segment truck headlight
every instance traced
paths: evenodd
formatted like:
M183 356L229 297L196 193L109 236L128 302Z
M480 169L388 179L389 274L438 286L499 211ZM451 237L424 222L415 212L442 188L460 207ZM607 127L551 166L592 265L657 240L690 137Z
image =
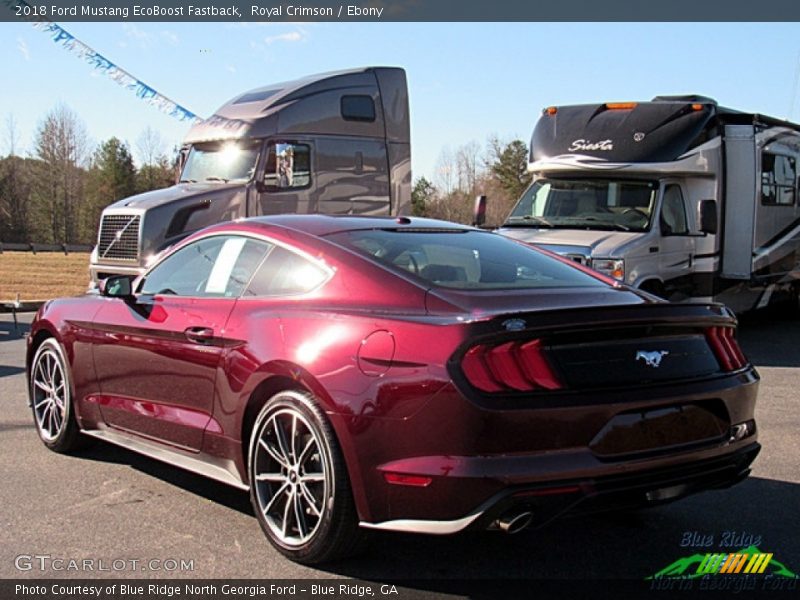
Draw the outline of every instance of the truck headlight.
M611 277L620 281L624 281L625 276L624 259L593 259L591 265L595 270L603 274Z

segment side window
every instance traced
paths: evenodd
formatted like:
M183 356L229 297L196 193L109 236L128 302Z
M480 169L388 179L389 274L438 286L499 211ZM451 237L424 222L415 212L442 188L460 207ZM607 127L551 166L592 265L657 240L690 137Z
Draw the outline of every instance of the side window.
M202 239L188 245L169 256L150 271L140 288L140 293L199 297L239 297L246 287L254 272L271 246L267 243L238 236L215 236Z
M375 105L372 97L367 95L347 95L341 97L341 110L342 118L346 120L371 122L375 120Z
M284 143L270 143L268 147L264 183L268 191L279 191L289 189L296 189L308 187L311 182L310 153L310 146L306 144Z
M664 191L660 222L662 235L684 235L688 233L687 221L683 197L680 186L676 185L667 185Z
M274 246L256 272L244 294L245 297L267 296L300 294L311 291L323 282L327 277L325 270L303 257L280 246Z
M795 159L791 157L764 152L762 156L761 179L761 203L767 205L783 205L790 206L795 204L796 184L796 176Z

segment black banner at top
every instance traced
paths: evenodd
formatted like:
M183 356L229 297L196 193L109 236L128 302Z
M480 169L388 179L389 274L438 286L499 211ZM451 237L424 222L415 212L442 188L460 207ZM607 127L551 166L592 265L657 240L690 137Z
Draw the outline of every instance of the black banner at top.
M342 22L576 22L648 22L746 21L761 22L800 21L800 3L796 0L670 0L663 1L651 0L527 0L294 0L283 1L269 0L0 0L0 21L32 20L69 22L180 21Z

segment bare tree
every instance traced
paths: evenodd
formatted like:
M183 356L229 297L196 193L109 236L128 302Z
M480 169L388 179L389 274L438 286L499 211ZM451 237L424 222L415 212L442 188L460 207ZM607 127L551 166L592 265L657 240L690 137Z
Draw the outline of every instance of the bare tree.
M16 120L13 114L9 114L6 118L4 135L5 145L7 152L7 156L11 157L16 156L17 149L19 141L19 134Z
M481 148L477 141L472 141L459 147L456 153L456 160L458 176L458 189L471 196L475 190L476 184L480 173L481 157Z
M454 189L454 183L456 176L456 167L452 151L449 146L445 146L440 152L435 168L435 173L434 182L444 196L448 196Z
M39 208L38 222L46 218L48 224L47 233L53 241L74 242L77 234L77 216L82 198L84 179L83 167L87 164L90 148L89 138L85 126L76 113L64 104L59 104L46 115L39 125L35 136L34 149L35 156L41 161L40 165Z
M142 165L152 166L159 162L164 157L164 149L166 145L160 133L149 125L141 133L137 139L136 144L138 159Z
M29 236L28 227L28 214L30 190L28 179L24 176L26 171L23 159L16 155L18 150L19 138L16 121L11 113L6 119L4 131L4 142L8 153L7 157L0 162L0 240L21 242L26 240Z
M147 191L168 186L174 183L174 171L165 152L166 142L158 131L148 125L138 137L136 143L137 157L140 164L137 179L137 185L138 191Z

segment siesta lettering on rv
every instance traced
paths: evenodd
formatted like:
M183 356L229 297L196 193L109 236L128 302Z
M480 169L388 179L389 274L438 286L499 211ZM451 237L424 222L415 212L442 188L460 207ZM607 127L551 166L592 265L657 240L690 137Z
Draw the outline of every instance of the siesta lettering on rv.
M571 144L567 151L588 150L594 150L609 151L613 149L613 143L610 139L594 142L584 139L576 139Z

